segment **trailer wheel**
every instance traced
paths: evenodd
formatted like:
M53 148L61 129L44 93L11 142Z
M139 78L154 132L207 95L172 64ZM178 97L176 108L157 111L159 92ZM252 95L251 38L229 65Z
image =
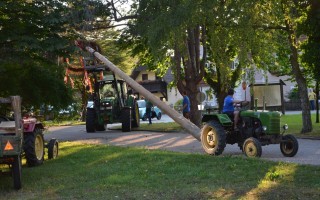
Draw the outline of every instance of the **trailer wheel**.
M58 146L58 140L56 139L51 139L48 144L48 159L54 159L58 157L58 152L59 152L58 148L59 144Z
M210 154L211 155L220 155L223 151L226 145L226 135L224 130L222 126L219 122L215 121L209 121L201 130L201 142L202 146L206 153Z
M138 103L135 101L134 104L134 108L132 108L132 124L131 122L132 127L139 127L140 125L140 119Z
M38 128L35 128L34 132L30 133L24 134L24 150L28 166L37 166L42 164L44 160L44 140L42 130Z
M14 188L17 190L21 189L22 185L21 180L22 173L21 172L21 159L20 155L16 155L18 156L14 156L14 160L12 164L12 168L13 184Z
M88 133L93 132L95 132L95 118L96 114L94 109L89 108L87 109L86 118L86 130Z
M261 157L262 153L262 150L260 142L255 138L253 137L249 137L251 138L246 139L243 145L243 150L244 152L247 157Z
M130 132L131 130L131 109L129 108L124 108L122 111L122 118L121 116L122 122L122 132Z
M280 149L283 155L287 157L291 157L295 156L298 151L299 147L299 145L297 140L293 135L289 134L284 136L283 136L282 140L284 140L284 141L280 143Z

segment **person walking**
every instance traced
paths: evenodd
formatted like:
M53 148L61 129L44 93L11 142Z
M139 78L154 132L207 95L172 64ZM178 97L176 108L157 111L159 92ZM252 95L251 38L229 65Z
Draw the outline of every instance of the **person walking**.
M186 91L183 91L183 115L186 119L190 119L190 102L189 98L186 94Z
M315 108L315 103L316 95L313 91L312 89L311 89L308 95L309 100L310 102L310 106L311 110L314 110Z
M150 101L146 99L145 102L146 100L146 114L148 118L149 122L149 124L152 124L152 118L151 120L152 116L152 109L153 105L151 101L150 103Z

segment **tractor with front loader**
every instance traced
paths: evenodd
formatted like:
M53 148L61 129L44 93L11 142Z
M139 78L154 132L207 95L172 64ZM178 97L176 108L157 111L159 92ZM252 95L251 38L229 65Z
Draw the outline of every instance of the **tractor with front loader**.
M240 122L237 124L238 130L234 130L233 117L226 114L216 113L204 114L202 118L204 125L201 131L201 140L202 146L207 153L211 155L220 155L224 150L227 144L238 144L239 148L249 157L260 157L262 154L262 146L273 144L280 144L280 149L283 155L287 157L294 157L298 151L299 145L297 139L291 134L284 134L288 127L285 123L281 127L281 113L277 111L257 110L257 101L256 99L254 110L243 109L245 102L241 102L239 106L243 108L240 111Z
M31 167L40 165L43 163L45 154L44 147L48 148L48 159L55 159L58 155L58 141L55 139L51 139L46 145L45 143L43 134L44 126L33 117L27 116L21 117L21 98L18 96L12 96L8 98L0 98L0 107L2 111L6 111L4 114L0 115L0 165L8 165L9 169L1 167L0 172L9 172L13 178L13 185L15 189L20 189L22 185L21 182L21 174L22 158L25 157L27 165Z
M103 65L96 59L91 56L82 58L82 62L87 79L86 82L89 83L87 89L91 92L87 106L86 117L86 132L105 131L107 124L118 123L118 122L122 123L122 131L127 132L131 131L131 128L140 126L139 110L138 103L128 90L126 82L120 79L105 65ZM91 80L93 80L93 84L91 84Z

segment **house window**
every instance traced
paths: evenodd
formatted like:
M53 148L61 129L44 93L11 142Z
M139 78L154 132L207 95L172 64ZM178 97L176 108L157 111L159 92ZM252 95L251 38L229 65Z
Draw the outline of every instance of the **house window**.
M148 74L142 74L142 81L148 80Z

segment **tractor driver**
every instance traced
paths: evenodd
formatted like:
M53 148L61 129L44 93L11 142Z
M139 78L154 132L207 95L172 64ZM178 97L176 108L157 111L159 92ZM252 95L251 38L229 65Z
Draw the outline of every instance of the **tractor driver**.
M223 113L228 115L229 116L233 116L234 118L234 130L237 131L238 131L237 124L239 120L239 111L234 109L234 104L240 103L241 101L234 100L233 95L234 95L234 91L233 89L229 89L228 92L228 96L226 96L224 100L223 111L222 111Z

